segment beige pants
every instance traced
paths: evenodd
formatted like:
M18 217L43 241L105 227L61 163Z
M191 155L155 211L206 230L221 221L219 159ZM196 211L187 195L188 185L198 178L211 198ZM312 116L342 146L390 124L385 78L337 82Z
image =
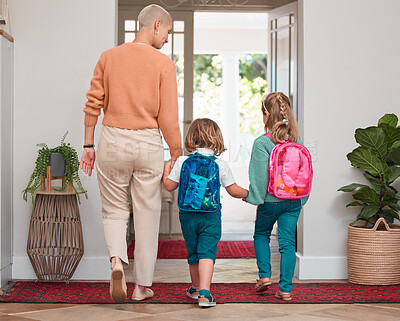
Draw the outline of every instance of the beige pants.
M163 168L163 145L159 130L155 129L132 130L103 126L98 147L96 158L98 180L102 202L102 212L104 232L110 258L115 256L120 257L124 265L128 265L126 233L130 212L130 203L132 203L135 233L134 270L135 283L144 286L152 286L154 270L157 254L159 228L161 208L161 180Z

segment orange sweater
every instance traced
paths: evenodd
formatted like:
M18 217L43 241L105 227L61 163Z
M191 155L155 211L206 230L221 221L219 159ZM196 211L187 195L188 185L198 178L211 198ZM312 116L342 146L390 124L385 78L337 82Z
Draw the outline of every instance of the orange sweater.
M165 140L170 148L171 157L175 159L182 154L181 137L178 122L178 105L176 72L174 63L165 55L149 45L134 43L127 43L106 51L102 54L95 68L90 89L87 94L88 100L84 109L85 115L84 126L95 126L102 107L104 114L103 125L127 129L161 129Z

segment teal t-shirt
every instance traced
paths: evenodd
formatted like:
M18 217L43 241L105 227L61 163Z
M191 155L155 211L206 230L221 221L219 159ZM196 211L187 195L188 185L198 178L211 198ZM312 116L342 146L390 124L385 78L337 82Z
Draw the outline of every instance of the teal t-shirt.
M275 143L267 136L263 135L255 139L252 150L249 168L249 177L250 183L249 190L249 194L246 199L249 204L258 205L268 202L281 202L286 200L280 199L267 192L269 177L268 171L269 163L269 157L272 150L275 146ZM309 196L301 199L303 205L308 201ZM297 143L303 144L299 139Z

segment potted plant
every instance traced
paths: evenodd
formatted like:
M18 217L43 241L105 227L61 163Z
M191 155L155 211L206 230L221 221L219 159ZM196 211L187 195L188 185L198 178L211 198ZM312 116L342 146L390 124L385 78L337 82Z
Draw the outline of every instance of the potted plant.
M398 124L398 117L394 114L386 114L378 120L378 125L362 129L358 128L355 132L355 139L359 146L346 155L351 165L362 170L364 176L369 184L354 183L341 187L338 191L351 192L354 200L345 207L360 205L361 209L355 221L349 224L348 231L348 266L349 282L364 284L400 284L400 227L393 223L395 219L399 219L399 213L400 209L398 192L393 184L400 176L400 128Z
M65 184L60 188L56 190L63 191L70 186L76 193L80 202L79 192L83 193L87 199L87 192L82 186L78 171L79 169L79 159L76 151L69 143L65 143L65 139L68 133L68 130L62 137L59 147L49 148L44 142L36 145L41 148L38 151L38 156L35 162L35 167L32 173L27 186L22 192L23 194L23 198L26 202L28 192L32 193L32 202L34 199L33 195L35 191L42 183L45 178L47 172L47 168L50 164L52 167L52 176L65 176Z

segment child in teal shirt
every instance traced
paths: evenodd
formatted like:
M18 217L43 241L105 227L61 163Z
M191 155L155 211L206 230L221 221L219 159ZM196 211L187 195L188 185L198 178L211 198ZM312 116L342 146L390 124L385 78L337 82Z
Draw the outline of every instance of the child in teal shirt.
M254 233L254 245L258 269L259 279L255 286L256 292L266 291L271 284L270 243L271 232L275 223L278 222L278 232L279 250L281 254L279 290L275 293L276 297L287 301L291 300L292 280L296 263L295 244L295 232L302 205L307 201L308 197L302 199L292 200L279 199L267 192L269 158L272 150L277 142L284 140L292 142L299 142L298 126L293 114L289 98L281 92L270 94L263 98L262 103L263 122L267 133L272 134L272 139L265 135L259 137L254 141L249 168L249 194L245 200L249 203L257 206L257 214Z

